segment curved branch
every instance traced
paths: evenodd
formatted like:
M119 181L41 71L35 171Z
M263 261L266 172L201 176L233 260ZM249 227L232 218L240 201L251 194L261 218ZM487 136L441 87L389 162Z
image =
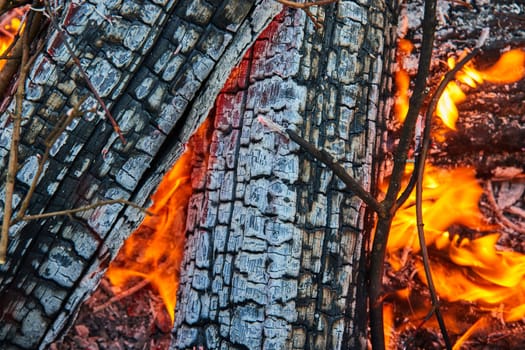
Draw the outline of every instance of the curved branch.
M379 216L372 246L369 277L369 298L370 318L371 340L373 349L383 350L385 346L383 322L383 304L382 299L383 289L382 282L384 271L384 263L388 238L393 216L397 209L396 202L399 192L415 127L419 113L426 95L426 83L430 68L436 23L436 0L425 0L423 24L423 36L421 52L419 59L419 67L416 77L413 94L410 99L408 112L402 128L399 144L394 154L394 164L392 174L385 199L382 204L388 212L383 216Z

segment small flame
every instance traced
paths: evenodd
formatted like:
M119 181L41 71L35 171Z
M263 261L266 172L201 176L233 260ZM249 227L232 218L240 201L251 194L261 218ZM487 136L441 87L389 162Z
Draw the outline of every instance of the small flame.
M482 79L488 82L498 84L506 84L513 83L522 79L525 75L525 52L520 49L514 49L503 54L495 64L487 69L480 72Z
M394 330L395 332L394 323L394 308L392 304L388 303L384 303L383 308L384 327L385 349L394 349Z
M520 49L514 49L503 54L495 64L484 70L477 70L470 61L457 73L455 77L457 81L470 87L474 88L486 81L487 82L497 84L506 84L513 83L522 79L525 75L525 52ZM455 82L450 82L447 86L438 103L436 110L436 114L449 129L456 130L455 126L458 116L457 104L463 102L467 97L459 85ZM455 59L451 57L447 61L449 69L453 69L456 63Z
M21 26L21 19L27 11L28 6L20 8L16 8L10 11L3 16L0 20L0 55L4 55L14 40L15 36L19 30ZM0 70L5 64L5 60L0 60Z
M207 147L207 139L206 135L211 121L207 120L192 137L188 143L185 151L174 166L164 177L152 199L154 203L149 210L153 215L146 217L141 225L126 241L118 256L107 271L107 276L113 285L119 287L125 287L136 277L148 280L159 293L173 322L176 302L176 295L179 282L179 269L183 257L186 231L186 212L192 191L192 181L196 181L195 177L200 175L193 172L192 164L197 154L202 154Z
M396 93L394 107L394 113L399 122L403 122L405 120L409 104L409 97L410 77L407 70L403 66L403 60L413 51L413 44L409 40L403 39L398 40L398 47L396 59L398 65L398 69L395 75Z
M456 131L456 122L459 116L458 108L455 106L459 103L463 102L466 98L466 96L458 85L454 82L450 82L445 89L440 99L436 108L436 115L441 118L444 124L449 128Z
M424 179L423 213L425 224L425 233L426 243L430 245L447 235L446 230L451 226L456 224L483 229L487 227L477 205L483 191L474 176L474 170L467 168L459 168L451 170L446 170L432 167L427 164ZM393 222L388 244L388 251L394 251L407 247L416 252L420 250L417 238L415 196L415 191L397 212ZM407 239L412 240L407 243Z

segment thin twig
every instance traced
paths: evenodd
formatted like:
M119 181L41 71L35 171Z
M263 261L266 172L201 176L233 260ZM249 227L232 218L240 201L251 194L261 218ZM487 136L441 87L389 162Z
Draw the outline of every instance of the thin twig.
M389 232L391 227L393 216L398 207L396 203L407 161L408 154L418 116L426 94L426 83L430 68L436 22L436 0L425 0L423 24L423 38L417 73L413 93L410 99L408 111L401 132L401 136L394 154L394 165L387 192L384 200L381 204L385 207L385 215L378 217L370 258L369 283L369 300L371 341L373 350L383 350L385 347L383 321L383 304L382 300L383 288L382 282L384 271L384 263Z
M440 98L447 86L455 77L456 73L460 71L464 66L467 63L471 60L480 52L480 48L475 48L457 63L454 68L447 72L433 94L425 115L425 121L424 132L420 146L421 149L416 150L415 163L415 168L416 170L421 162L425 163L426 157L430 143L430 136L432 120L433 115ZM407 200L414 189L418 177L417 172L413 172L406 187L396 201L396 207L398 208Z
M99 312L99 311L103 310L112 304L137 292L147 286L150 282L148 279L143 279L143 280L134 286L116 295L103 304L95 307L91 310L95 313Z
M504 210L510 214L517 216L518 216L522 219L525 219L525 210L516 206L511 206L504 209Z
M22 35L21 47L22 51L21 68L15 99L15 112L11 115L12 123L12 132L5 188L4 213L1 231L0 246L0 264L5 264L9 237L9 229L11 225L11 218L13 210L12 204L18 165L18 147L20 139L23 101L25 90L25 82L29 69L28 60L29 62L29 31L26 27ZM28 19L27 23L28 27L30 22Z
M317 160L326 165L329 169L333 171L336 176L343 181L349 190L353 192L358 197L368 206L377 213L381 213L383 209L379 202L367 191L362 186L362 185L349 175L343 167L337 162L324 150L320 150L314 145L305 140L294 131L290 129L285 129L286 132L290 139L297 143L304 150L311 155Z
M416 158L416 168L411 178L416 178L416 215L418 236L425 273L433 307L430 313L434 312L440 328L447 349L452 349L452 345L442 315L439 305L439 299L436 292L431 272L428 252L425 240L422 207L422 187L425 165L431 139L430 135L433 115L440 98L446 87L454 78L457 72L480 51L475 49L466 56L451 70L446 74L433 95L425 115L425 125L421 150ZM404 192L411 191L408 187Z
M86 99L84 95L67 114L64 120L60 123L58 127L53 130L47 138L45 142L46 148L42 157L39 162L38 167L28 191L26 194L16 217L19 221L24 216L31 200L45 165L49 157L50 151L56 141L72 121L80 115L80 107Z
M428 252L425 241L424 230L424 226L422 214L422 180L424 172L425 161L427 156L431 138L430 134L432 122L432 117L438 102L448 83L454 79L456 73L480 51L475 49L466 56L451 70L446 74L433 95L426 112L423 139L421 145L421 149L416 157L415 171L412 174L409 183L402 194L397 201L398 206L402 205L416 185L416 215L418 236L424 268L432 303L432 308L429 313L429 317L433 312L435 314L447 349L451 349L452 345L441 312L439 305L439 299L436 292L431 272Z
M75 53L73 49L69 43L66 37L67 33L62 30L59 25L58 22L51 9L48 1L44 1L47 13L55 30L56 30L59 37L63 42L68 52L73 60L79 71L89 88L104 111L114 130L117 134L123 144L126 144L126 140L124 137L118 124L107 107L97 90L92 83L89 77L83 68L79 59Z
M416 216L418 237L422 256L424 269L431 298L432 305L432 309L430 313L434 312L440 328L445 344L446 350L451 350L452 346L440 308L439 303L439 299L437 295L431 272L430 265L429 256L426 244L423 219L422 204L422 182L425 164L422 160L416 170L418 174L416 184Z
M298 9L302 9L312 21L317 29L322 28L322 24L315 17L311 12L309 8L313 6L322 6L337 2L339 0L323 0L312 2L299 3L291 0L275 0L284 5L289 7Z
M97 208L98 207L115 204L122 204L130 206L139 210L143 212L148 215L155 215L150 211L133 202L127 200L121 199L115 199L111 200L108 200L95 203L77 208L46 213L30 215L26 215L15 219L12 221L12 225L21 221L28 221L48 218L56 216L60 216L69 215Z
M519 225L515 224L506 217L503 212L499 207L495 199L491 182L489 181L486 186L486 192L488 201L490 205L496 216L502 225L521 234L525 234L525 228Z
M260 116L257 119L260 123L271 130L280 134L290 139L299 145L305 151L312 156L318 161L326 165L329 169L333 171L336 176L343 181L349 190L351 191L373 210L378 213L381 213L383 209L378 201L367 191L363 188L361 184L351 177L341 165L329 154L325 150L321 150L317 147L306 140L294 131L290 129L287 129L264 117Z
M7 89L11 84L12 78L19 69L22 56L23 46L21 41L17 40L18 32L11 46L11 44L6 53L10 52L9 58L3 67L0 71L0 96L6 96ZM21 23L19 31L24 27L24 23L26 23L24 32L28 32L29 37L28 39L28 43L32 43L41 30L42 18L42 14L32 12L32 11L27 14L25 18L31 17L30 21L25 20Z

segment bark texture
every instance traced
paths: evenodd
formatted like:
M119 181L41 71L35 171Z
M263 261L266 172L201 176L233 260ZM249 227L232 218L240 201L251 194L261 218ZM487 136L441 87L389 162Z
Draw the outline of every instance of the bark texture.
M297 130L303 137L329 152L369 189L374 177L374 160L381 135L378 123L385 112L384 97L380 93L388 90L384 73L389 71L392 37L390 12L382 4L351 1L340 1L336 4L317 9L316 17L324 20L324 28L317 30L302 11L288 10L264 32L242 61L237 78L225 87L216 101L215 121L206 182L195 183L187 221L188 236L185 259L183 263L172 349L204 348L217 349L354 349L366 347L366 291L364 251L364 235L365 209L361 200L349 193L331 171L318 164L287 138L263 125L257 118L263 117L285 127Z
M32 179L47 136L80 97L89 96L83 107L87 110L95 106L98 112L88 112L70 125L53 146L50 158L29 209L31 214L72 208L106 199L124 198L144 205L166 170L173 164L190 134L206 115L230 71L260 32L282 8L273 1L245 0L180 1L164 0L140 1L94 1L66 1L57 16L91 81L119 124L128 143L123 144L110 126L65 47L62 36L53 28L47 37L44 51L38 54L26 85L20 164L13 208L17 208ZM54 339L73 318L79 305L94 289L107 266L124 240L142 219L142 213L118 203L75 215L19 224L11 228L7 263L0 266L0 348L5 349L41 349ZM0 173L5 177L12 125L8 111L0 115ZM13 101L7 110L13 110Z
M206 183L196 183L188 220L188 238L172 348L314 348L364 348L366 343L364 228L365 208L326 168L315 163L294 144L260 124L255 118L261 116L298 131L307 139L329 152L369 189L375 175L373 158L378 147L380 115L386 113L381 92L389 91L384 73L390 71L392 39L391 12L384 2L346 0L314 11L325 27L317 31L302 11L288 10L258 42L243 62L246 73L219 95ZM167 169L175 162L187 138L206 116L231 69L282 6L270 0L93 1L65 3L60 20L94 86L111 109L128 143L122 144L108 122L98 113L90 112L70 125L54 146L30 209L30 214L75 207L105 199L124 198L144 205ZM19 224L11 230L7 265L0 266L0 344L7 349L41 349L57 337L73 318L81 302L93 291L110 260L142 218L140 211L117 204L75 215ZM97 105L56 31L50 32L44 52L39 54L26 85L25 118L15 208L31 182L46 136L80 97L87 95L86 109ZM7 112L0 117L0 172L5 174L11 124Z

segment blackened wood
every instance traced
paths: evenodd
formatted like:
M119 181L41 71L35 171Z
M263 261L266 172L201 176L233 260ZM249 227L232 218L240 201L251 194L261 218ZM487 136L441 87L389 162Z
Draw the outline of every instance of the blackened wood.
M83 118L71 124L55 144L44 174L38 186L29 209L30 214L72 208L107 199L122 198L145 204L164 173L174 162L188 137L205 116L229 72L258 34L277 13L282 6L270 1L237 0L221 2L154 0L150 1L68 1L63 4L59 19L93 84L112 112L128 142L123 145L101 113L86 112ZM105 268L125 239L141 220L143 214L135 209L116 204L74 215L74 219L61 217L19 224L11 230L7 264L0 266L0 348L44 349L73 318L79 305L95 288ZM17 179L15 210L31 181L47 135L81 96L89 96L83 107L87 110L98 105L64 46L62 35L53 30L47 34L45 49L37 57L26 85L25 120L20 151L20 167ZM0 116L0 174L5 177L11 122L7 112Z
M350 0L318 9L317 15L324 19L324 29L317 30L302 11L289 10L261 36L243 62L244 70L236 82L226 87L219 97L216 109L216 120L208 168L208 181L195 187L189 210L187 248L182 270L172 349L204 348L245 349L356 349L367 348L367 331L364 245L365 239L365 206L329 169L314 160L287 137L261 124L257 118L261 116L296 132L316 146L325 150L368 190L373 179L373 166L381 132L378 127L385 109L385 71L389 70L392 35L389 13L382 5L366 6Z

